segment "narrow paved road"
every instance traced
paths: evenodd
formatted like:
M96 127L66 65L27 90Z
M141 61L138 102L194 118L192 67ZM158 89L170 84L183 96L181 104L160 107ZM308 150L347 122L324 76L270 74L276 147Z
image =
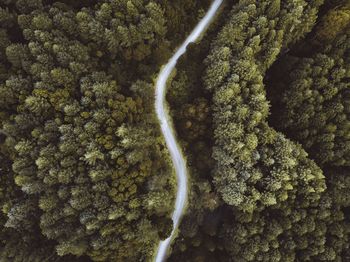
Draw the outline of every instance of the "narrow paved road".
M170 236L165 240L160 242L157 251L155 261L158 262L163 262L166 258L168 249L172 239L178 227L186 205L188 191L186 163L182 152L179 145L177 144L173 127L169 120L169 114L165 107L165 101L166 83L178 60L186 51L187 46L198 39L210 23L224 0L215 0L211 6L207 13L180 47L169 61L162 69L158 77L156 85L156 110L163 134L175 168L177 179L177 193L174 212L172 217L173 221L173 229Z

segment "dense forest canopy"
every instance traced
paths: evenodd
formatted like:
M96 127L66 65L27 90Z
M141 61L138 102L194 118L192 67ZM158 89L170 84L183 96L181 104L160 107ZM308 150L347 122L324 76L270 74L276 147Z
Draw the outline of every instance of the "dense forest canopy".
M155 80L160 69L205 13L212 1L170 0L0 0L0 261L152 261L159 241L168 237L173 227L171 218L176 194L176 180L170 156L160 130L154 107ZM168 83L167 99L177 136L188 160L190 188L187 208L171 250L169 261L235 261L350 261L350 3L346 0L226 0L202 39L190 45Z

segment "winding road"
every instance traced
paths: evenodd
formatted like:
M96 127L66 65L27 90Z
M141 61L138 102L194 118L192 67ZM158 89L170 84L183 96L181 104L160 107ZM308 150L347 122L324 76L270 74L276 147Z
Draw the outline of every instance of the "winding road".
M173 127L167 110L165 106L165 102L166 84L169 77L176 65L177 61L186 51L187 46L191 43L195 42L202 34L208 26L214 17L222 3L224 0L215 0L206 14L168 62L160 71L156 84L156 101L155 103L157 116L160 123L162 132L165 139L168 150L169 150L176 173L177 179L177 193L174 212L172 216L173 224L173 228L170 236L166 239L160 242L156 254L155 262L163 262L166 258L168 249L178 227L186 205L187 200L188 188L187 175L186 162L180 147L177 143L176 140Z

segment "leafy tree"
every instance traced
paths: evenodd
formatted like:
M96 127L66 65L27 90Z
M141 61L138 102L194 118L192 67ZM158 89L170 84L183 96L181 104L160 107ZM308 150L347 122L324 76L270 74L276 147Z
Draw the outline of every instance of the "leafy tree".
M153 107L153 86L149 83L151 78L159 69L159 52L166 50L161 59L167 59L171 42L166 39L167 24L163 3L152 1L81 1L61 3L54 1L36 1L18 0L1 3L0 54L1 61L0 70L0 122L2 135L1 152L6 158L1 167L6 181L1 185L3 213L0 227L5 228L1 237L1 257L10 260L22 261L24 256L29 261L46 261L64 259L71 261L88 256L94 261L151 259L160 238L166 238L172 227L170 218L175 194L173 176L169 159L161 136Z
M249 1L242 1L234 7L230 18L219 32L217 37L212 44L212 49L206 61L208 66L204 78L204 82L207 89L213 92L213 120L215 145L213 149L213 157L217 163L213 174L215 184L223 199L228 204L246 212L252 212L257 208L270 206L285 201L288 197L288 188L299 180L305 180L305 192L321 193L325 189L322 172L306 156L302 149L284 138L267 125L267 118L269 111L269 106L265 93L263 82L263 74L276 58L281 49L289 44L294 39L302 36L307 28L311 27L315 19L314 15L320 3L291 2L287 1L272 5L264 1L258 4L254 4ZM278 18L268 20L263 14L279 7L279 13L272 11ZM299 20L306 20L302 28L299 24Z
M214 185L209 190L214 190L213 196L221 196L217 206L210 210L198 200L203 197L197 196L197 206L191 207L191 213L187 215L180 229L183 238L177 240L171 260L200 261L315 261L325 260L340 261L348 247L348 223L344 216L344 208L335 202L331 192L338 191L343 182L333 184L326 180L332 170L323 170L308 156L309 150L289 140L281 133L274 130L268 118L270 111L264 84L264 78L266 73L281 52L287 52L295 42L312 29L320 2L264 1L258 3L251 1L241 1L233 7L231 13L211 43L211 50L206 60L207 69L202 78L205 86L212 94L211 108L214 137L213 157L215 161L215 167L212 171L212 179L205 177ZM191 194L203 196L204 191L199 191L197 185L204 182L197 178ZM191 70L187 68L179 73L178 81L183 80L182 76ZM272 111L272 116L284 113L287 109ZM293 123L299 120L286 117L289 122ZM191 138L182 134L183 139L189 142ZM184 111L188 106L186 100L182 105ZM294 67L293 60L288 60L290 67ZM297 100L294 106L301 106ZM191 169L196 171L197 164ZM278 73L282 78L286 74Z
M283 74L287 69L289 72L284 80L272 77L271 82L271 94L273 106L273 110L281 112L279 114L275 114L274 123L280 130L282 130L292 138L300 142L310 154L320 165L345 166L349 166L350 162L350 147L349 134L350 130L349 113L349 95L348 80L350 72L349 69L349 50L350 46L349 35L349 29L347 29L330 44L324 47L323 51L315 53L312 57L306 57L298 58L290 56L285 58L279 65L280 69L278 74ZM318 28L316 32L322 29Z

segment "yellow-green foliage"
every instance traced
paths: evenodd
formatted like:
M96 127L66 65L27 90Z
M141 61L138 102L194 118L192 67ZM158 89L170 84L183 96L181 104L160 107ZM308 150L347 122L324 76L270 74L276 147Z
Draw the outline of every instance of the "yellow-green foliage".
M325 166L329 165L336 166L350 166L350 110L349 105L350 101L348 80L350 75L349 61L350 45L349 36L350 32L349 29L343 32L344 34L335 39L332 44L310 57L304 58L286 57L285 62L280 64L280 69L279 74L283 74L285 77L271 83L274 93L272 100L276 114L274 121L277 126L295 140L299 141L310 154L320 165ZM292 69L289 65L293 64Z
M310 27L314 21L312 14L317 10L318 3L308 4L303 1L292 2L286 1L280 3L280 10L278 18L268 20L263 14L272 7L267 0L254 4L250 1L243 1L233 8L230 18L220 31L212 45L212 49L206 61L207 67L204 82L207 89L213 92L213 120L215 145L213 151L213 157L217 162L213 175L218 190L226 203L246 212L252 212L257 208L273 205L286 200L288 192L287 183L297 183L300 178L299 174L304 172L312 174L311 179L307 179L305 190L313 194L318 194L324 190L323 175L306 156L302 150L269 127L266 120L269 112L269 105L265 95L263 80L263 74L276 58L282 47L287 46L294 38L303 35L305 29L296 20L305 20L306 27Z
M345 29L350 26L350 3L345 6L341 6L328 12L321 20L319 24L315 30L315 40L321 44L328 43L335 39L336 35L344 34Z
M161 66L204 13L211 1L175 0L59 0L2 0L0 7L0 261L56 261L150 261L160 240L168 237L172 229L171 217L175 194L175 178L154 111L154 87L152 83ZM169 86L168 100L180 143L184 147L190 172L190 188L188 210L181 223L170 261L346 261L350 259L349 224L350 201L349 158L350 145L349 104L349 6L345 1L299 0L225 1L221 14L200 42L191 44L180 61Z
M332 55L333 63L326 63L318 54L319 60L306 58L299 64L283 55L290 47L294 52L292 44L310 31L315 23L318 9L322 1L248 1L233 4L231 13L211 42L211 49L206 60L206 72L196 75L189 66L183 66L171 87L190 94L197 92L203 85L212 93L210 104L211 119L203 121L209 133L213 130L212 136L203 143L207 146L213 144L214 169L200 170L201 163L193 161L191 167L198 176L193 183L192 201L199 204L192 206L180 229L182 238L177 241L170 261L340 261L348 256L350 226L347 218L349 203L343 191L348 190L347 165L337 168L325 168L321 160L337 165L338 160L323 157L337 147L331 148L319 133L326 130L324 122L333 122L328 131L336 134L331 137L339 146L337 155L344 159L349 150L347 143L348 133L346 119L347 105L348 53L344 38L336 44L339 49L326 47L327 52ZM184 124L178 126L178 133L184 132L181 138L185 140L193 159L208 152L196 151L190 129L186 129L186 123L191 122L196 107L185 99L181 102L172 95L171 102L182 107L177 113ZM284 86L276 82L274 86L266 86L274 76L268 69L280 56L281 60L276 66L278 79L283 79ZM310 132L302 146L290 140L302 130L309 132L311 126L320 132ZM321 82L318 78L318 73L326 82L325 89L330 101L317 99L313 94L319 92ZM307 143L318 145L316 151L322 157L316 158ZM191 64L196 55L188 54L183 63ZM285 133L281 127L288 123L295 129ZM288 106L274 108L276 101L282 101ZM332 110L340 110L338 119L333 119ZM190 79L190 76L201 77L203 81ZM284 60L287 70L279 70ZM272 112L268 97L273 99ZM310 99L309 107L302 102ZM284 94L277 94L276 89L281 89ZM295 83L288 78L290 71ZM208 93L199 93L203 96L210 97ZM303 85L307 91L301 92ZM269 97L265 94L268 87ZM323 66L316 67L317 62ZM318 123L321 118L326 120ZM200 148L209 151L207 147ZM212 178L208 175L211 170Z
M141 80L149 80L159 69L159 63L168 58L172 42L167 39L167 26L170 13L167 1L136 0L132 1L75 1L5 0L0 5L0 79L1 183L0 188L2 213L1 218L0 251L1 261L59 261L60 257L66 261L78 261L81 255L96 261L143 261L152 257L155 248L161 238L166 238L172 227L170 218L175 195L173 174L155 116L153 106L154 97L152 84ZM186 28L174 27L174 34L182 36L197 19L190 18ZM179 15L186 16L181 2L171 4L177 7ZM185 5L193 10L201 5Z

